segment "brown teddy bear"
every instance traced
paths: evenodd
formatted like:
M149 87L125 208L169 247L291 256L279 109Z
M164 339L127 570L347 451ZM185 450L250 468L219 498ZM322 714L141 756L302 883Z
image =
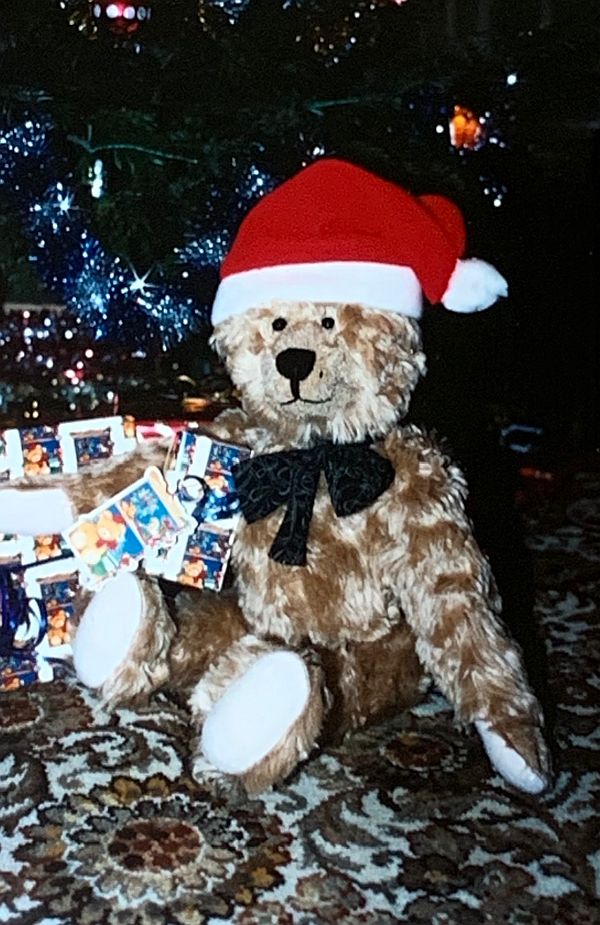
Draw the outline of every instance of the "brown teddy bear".
M113 703L133 701L167 684L185 692L190 704L197 773L208 766L239 779L253 793L288 775L315 747L418 700L432 678L455 709L459 722L475 725L493 765L511 784L534 794L548 786L550 772L539 707L524 674L520 653L499 621L500 604L488 564L475 543L464 507L466 486L461 473L418 428L401 426L413 388L425 368L418 321L422 296L458 312L484 309L507 291L505 281L488 263L461 260L465 244L464 222L458 208L440 196L417 197L349 163L324 158L264 197L245 219L224 265L213 313L215 346L241 395L241 408L222 413L212 428L221 438L251 447L255 455L238 466L236 479L243 515L233 548L235 590L218 594L188 590L180 592L172 615L155 580L127 573L107 582L85 607L74 640L74 661L79 677ZM143 446L126 458L96 467L93 476L46 480L44 506L56 530L138 477L149 464L161 465L163 446ZM3 493L8 528L32 522L37 492L17 493L12 486Z

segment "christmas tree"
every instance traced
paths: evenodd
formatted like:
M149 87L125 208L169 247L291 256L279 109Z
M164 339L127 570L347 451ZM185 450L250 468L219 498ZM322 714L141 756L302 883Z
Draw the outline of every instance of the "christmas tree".
M4 11L1 35L0 214L0 265L4 305L60 305L60 310L9 312L0 332L2 363L0 414L12 423L48 414L65 417L114 406L118 395L124 410L177 414L184 393L226 396L227 386L208 349L208 313L220 259L245 212L262 194L309 162L330 154L345 157L416 191L450 194L468 215L472 251L496 264L511 282L511 301L490 313L467 319L434 315L424 324L431 373L413 412L453 435L468 417L499 427L532 420L573 442L591 440L597 382L591 315L593 148L597 122L592 86L597 78L598 10L593 0L525 0L516 7L484 0L339 0L155 0L154 4L23 0Z

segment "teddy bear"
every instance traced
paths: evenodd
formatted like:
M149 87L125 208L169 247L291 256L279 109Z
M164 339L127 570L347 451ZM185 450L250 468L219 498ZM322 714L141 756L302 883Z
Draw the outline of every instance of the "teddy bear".
M485 261L465 258L465 222L457 205L439 195L418 196L347 161L324 157L264 196L246 216L224 261L212 315L212 342L240 395L240 407L224 411L210 427L219 438L251 448L253 455L238 465L235 475L242 515L232 551L233 588L216 593L184 587L169 606L158 582L140 572L119 574L80 602L74 640L74 664L80 682L98 690L108 703L133 703L166 686L181 692L189 701L194 773L212 772L240 782L251 795L282 780L317 748L419 701L433 680L453 707L458 723L475 726L492 765L513 786L535 795L548 787L551 771L541 709L527 681L519 648L506 633L489 564L477 546L465 509L466 485L460 469L415 425L403 425L412 392L425 367L419 323L424 300L461 313L486 309L507 292L505 279ZM141 446L120 460L92 464L86 473L3 486L0 530L15 531L41 508L54 533L164 460L165 446L159 442Z

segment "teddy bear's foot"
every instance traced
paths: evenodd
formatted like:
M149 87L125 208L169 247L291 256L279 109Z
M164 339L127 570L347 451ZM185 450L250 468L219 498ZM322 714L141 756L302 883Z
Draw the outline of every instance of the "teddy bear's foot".
M510 746L504 738L492 728L491 724L487 720L479 719L474 722L490 761L494 767L508 783L525 792L532 794L539 794L549 786L550 778L545 745L541 741L541 755L536 755L535 759L537 768L530 766L519 752Z
M77 628L73 645L73 658L75 670L80 681L91 688L100 688L105 700L114 704L125 701L134 702L144 698L166 680L168 672L167 655L174 628L166 610L158 587L149 580L141 581L133 574L125 572L109 579L92 598Z
M73 646L74 666L79 680L85 685L92 688L100 688L117 669L127 655L142 621L144 606L141 588L135 576L129 573L122 573L111 579L94 595L83 615L77 630Z
M216 770L240 779L248 793L257 793L289 774L300 760L306 757L313 745L321 726L323 705L320 688L320 671L306 665L302 658L293 652L277 650L260 654L226 687L205 713L200 743L203 758ZM208 690L201 680L191 699L192 710L196 713L199 705L207 696ZM249 661L240 650L241 663ZM255 643L254 637L245 637Z

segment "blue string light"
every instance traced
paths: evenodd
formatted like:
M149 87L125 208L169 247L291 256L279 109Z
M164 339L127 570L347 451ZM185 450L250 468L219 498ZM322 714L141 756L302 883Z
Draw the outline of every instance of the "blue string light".
M76 205L75 190L51 176L58 166L51 149L52 123L47 119L29 119L22 124L0 132L0 185L15 202L23 214L25 231L33 243L33 252L30 258L47 288L64 303L80 324L88 328L97 340L110 339L146 350L166 350L184 340L208 318L208 307L171 286L149 283L117 257L109 255L87 226L87 214Z
M242 13L249 7L249 0L213 0L213 6L221 9L225 13L232 24L237 22Z
M182 262L201 270L212 268L217 269L228 252L233 236L233 232L242 217L256 201L276 187L279 181L252 164L242 173L229 199L223 194L214 193L203 217L203 227L197 230L193 229L188 232L185 245L175 250ZM204 231L207 224L213 226L211 231Z

